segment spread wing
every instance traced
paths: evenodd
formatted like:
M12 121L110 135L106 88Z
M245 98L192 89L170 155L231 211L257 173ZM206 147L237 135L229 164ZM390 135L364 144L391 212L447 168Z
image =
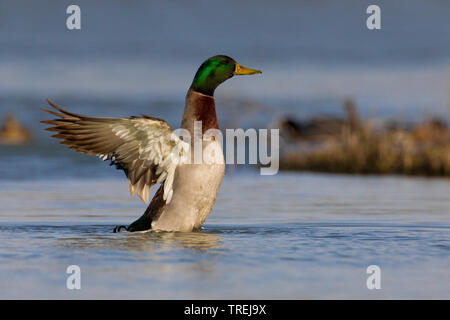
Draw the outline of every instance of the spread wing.
M186 161L190 145L181 140L173 131L166 121L145 116L141 117L121 118L106 118L85 116L71 113L62 109L49 100L47 100L50 105L59 112L43 109L42 110L59 118L40 122L52 125L45 130L59 132L51 137L62 139L61 144L67 144L70 148L82 153L97 155L104 161L111 160L111 164L124 171L128 179L130 194L137 194L146 204L149 199L149 188L155 183L164 183L164 199L168 204L172 197L173 192L172 188L175 171L178 165Z

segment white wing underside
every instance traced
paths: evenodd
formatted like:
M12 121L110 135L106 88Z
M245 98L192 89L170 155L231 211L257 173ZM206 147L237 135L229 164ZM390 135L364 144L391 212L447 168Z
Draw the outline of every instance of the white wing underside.
M121 125L115 127L111 125L111 130L120 138L128 141L136 139L139 134L146 133L147 143L139 146L139 159L145 161L143 165L149 167L156 166L155 176L157 177L156 183L164 183L164 190L163 199L169 204L173 194L173 183L175 171L179 164L186 163L188 156L190 145L181 140L170 128L170 131L152 128L157 124L149 125L152 120L139 118L132 121L134 126L137 131L133 131L126 127ZM147 184L140 190L138 183L133 184L128 178L130 195L137 194L143 202L148 203L149 199L149 190L151 185ZM107 155L100 154L99 157L103 160L115 159L114 154L111 153Z
M50 105L61 113L42 109L60 118L41 122L53 125L46 130L59 132L53 137L62 139L61 144L67 144L72 149L84 153L97 155L104 161L109 160L119 168L124 170L128 178L130 194L137 194L146 204L149 200L149 188L155 183L164 183L164 192L163 197L167 204L171 201L173 193L173 182L176 169L180 163L187 163L190 145L179 138L164 120L149 117L113 118L102 118L79 115L65 111L49 101Z

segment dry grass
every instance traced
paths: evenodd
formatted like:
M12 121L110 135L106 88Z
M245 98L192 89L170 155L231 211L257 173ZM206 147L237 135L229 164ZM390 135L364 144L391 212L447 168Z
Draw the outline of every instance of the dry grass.
M338 173L373 174L396 174L442 176L450 176L450 132L446 125L437 120L432 120L419 124L408 130L404 129L393 129L373 130L369 120L356 126L353 118L352 123L342 125L340 132L328 135L312 148L300 148L301 144L307 142L301 139L296 142L299 147L290 149L282 153L279 167L283 170L302 170Z

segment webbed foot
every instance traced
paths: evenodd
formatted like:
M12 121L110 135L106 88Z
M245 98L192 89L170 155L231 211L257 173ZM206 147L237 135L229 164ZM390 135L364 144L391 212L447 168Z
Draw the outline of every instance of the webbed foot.
M118 226L117 226L113 229L113 233L117 233L121 232L121 229L125 229L125 231L128 231L128 227L124 225L120 225Z

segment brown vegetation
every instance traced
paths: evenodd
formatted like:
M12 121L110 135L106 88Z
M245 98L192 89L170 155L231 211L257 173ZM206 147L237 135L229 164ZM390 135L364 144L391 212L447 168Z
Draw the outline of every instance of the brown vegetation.
M435 119L411 126L408 130L403 128L399 125L387 125L380 129L374 129L370 120L362 122L358 119L356 108L353 102L347 100L344 104L347 114L347 118L340 121L335 120L330 122L335 131L331 133L321 133L319 129L314 135L300 134L296 136L286 131L286 126L282 124L280 130L282 137L284 132L284 142L281 147L280 168L286 170L303 170L338 173L431 175L438 176L450 176L450 132L446 124L439 120ZM322 127L326 127L326 123L321 123Z
M12 114L5 116L3 125L0 128L0 144L11 145L18 145L28 143L32 140L32 136L30 132L22 126L14 116Z

